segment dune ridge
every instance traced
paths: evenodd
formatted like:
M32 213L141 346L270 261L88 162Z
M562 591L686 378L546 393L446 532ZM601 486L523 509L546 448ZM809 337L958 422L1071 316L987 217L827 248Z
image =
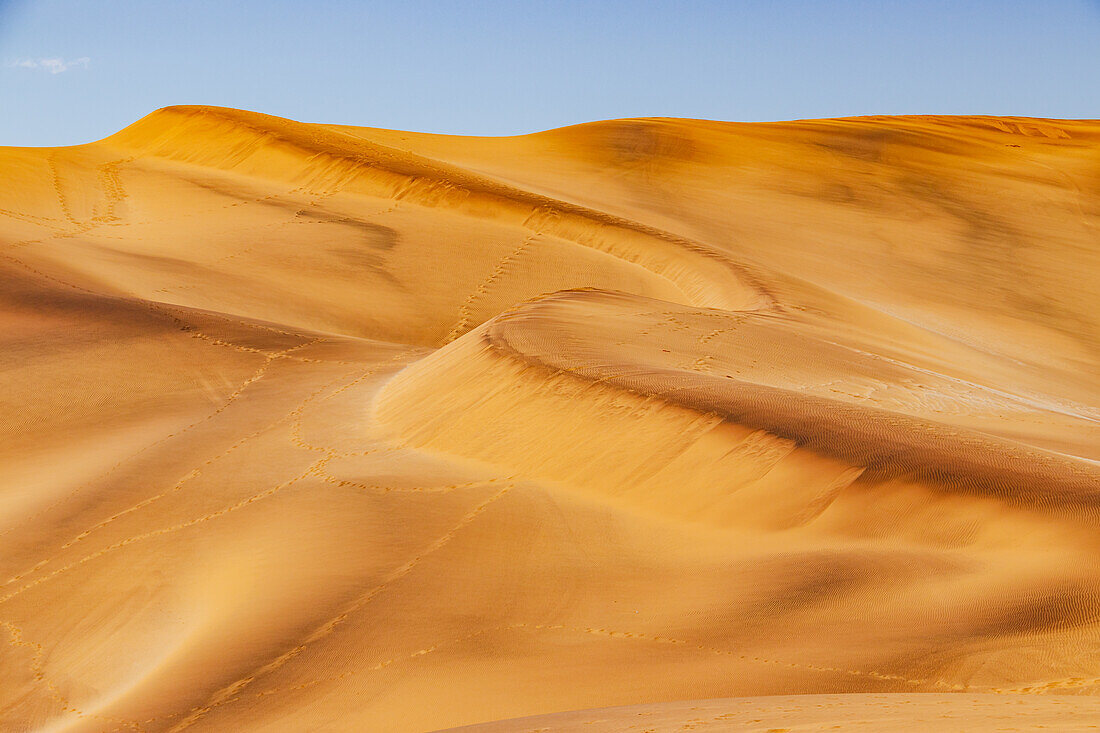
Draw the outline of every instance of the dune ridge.
M426 731L476 724L475 730L656 728L950 730L1089 725L1100 686L1096 510L1100 479L1100 121L978 117L876 117L755 124L669 119L610 120L509 138L471 138L298 122L236 109L170 106L95 144L58 148L0 148L0 375L5 413L0 451L0 728L25 731L342 730Z
M739 281L743 269L735 261L699 243L614 215L526 191L458 167L372 142L357 134L322 127L286 126L280 119L232 110L182 107L165 109L108 138L106 142L173 160L296 183L306 190L344 190L417 205L512 221L534 233L560 238L607 253L656 272L681 288L692 304L734 308L746 302L758 306L766 302L766 295ZM204 144L197 147L172 144L178 136L200 138ZM310 165L303 169L298 162L305 155Z
M961 491L991 492L1007 500L1047 505L1065 502L1070 510L1092 512L1100 495L1100 471L1093 464L953 425L861 404L862 400L815 396L798 390L719 375L698 360L732 350L715 335L672 356L691 366L614 360L603 345L632 335L600 327L628 314L634 327L658 328L657 314L670 321L699 313L610 293L576 292L546 296L488 321L467 347L447 347L400 374L380 393L377 414L382 422L397 423L413 445L444 448L456 453L512 461L519 472L575 483L587 482L568 470L591 470L607 488L645 493L651 481L674 486L671 503L689 503L692 488L729 500L743 487L731 476L746 470L750 485L766 475L788 499L794 485L812 495L812 504L823 505L863 472L882 480L905 476ZM781 469L782 460L797 445L818 457L803 477ZM782 332L767 325L756 338L776 343ZM759 343L750 340L732 347L744 352L759 348ZM861 371L856 364L845 364L837 372L849 375ZM537 452L531 450L541 433L550 445ZM635 350L658 350L657 338ZM499 366L497 360L511 360L519 365ZM550 461L542 468L524 460ZM706 512L723 513L708 501ZM575 449L552 442L567 439ZM528 366L543 373L530 377ZM684 347L668 339L663 344Z

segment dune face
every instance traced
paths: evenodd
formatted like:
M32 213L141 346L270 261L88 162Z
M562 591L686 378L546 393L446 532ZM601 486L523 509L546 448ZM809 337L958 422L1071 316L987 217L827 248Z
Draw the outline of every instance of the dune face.
M179 106L159 111L102 142L63 149L0 148L0 328L4 409L0 509L0 729L68 731L422 731L481 724L476 730L767 729L986 730L1013 724L1080 730L1100 720L1092 697L1100 688L1100 122L991 118L869 118L762 124L669 120L612 120L514 138L476 139L302 123L236 110ZM504 719L596 708L526 721Z

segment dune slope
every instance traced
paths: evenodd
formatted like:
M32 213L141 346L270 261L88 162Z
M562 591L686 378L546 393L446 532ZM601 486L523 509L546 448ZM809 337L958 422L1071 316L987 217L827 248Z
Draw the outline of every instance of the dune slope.
M94 144L64 148L0 148L0 375L5 415L0 452L0 729L57 731L308 730L422 731L499 721L483 730L616 729L646 719L654 730L869 726L884 730L1022 727L1091 720L1100 686L1100 539L1100 122L1003 118L887 117L758 124L661 119L607 121L512 138L467 138L295 122L247 111L173 106ZM585 709L594 711L523 722L504 719Z

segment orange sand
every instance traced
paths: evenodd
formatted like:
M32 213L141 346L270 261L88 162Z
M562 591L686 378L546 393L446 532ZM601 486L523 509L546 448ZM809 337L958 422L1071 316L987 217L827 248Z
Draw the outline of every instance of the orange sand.
M0 729L67 731L423 731L501 720L478 730L861 730L961 730L1100 725L1097 698L1100 675L1100 122L993 118L886 117L762 124L647 119L601 122L513 138L465 138L303 123L223 108L165 108L101 142L69 148L0 148L0 361L4 410L0 497ZM531 722L502 719L597 708Z

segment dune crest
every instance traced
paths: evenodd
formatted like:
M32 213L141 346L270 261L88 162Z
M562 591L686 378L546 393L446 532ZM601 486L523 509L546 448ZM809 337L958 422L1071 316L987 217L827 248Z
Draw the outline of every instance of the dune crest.
M170 106L99 142L66 148L0 148L0 308L5 416L0 455L0 729L69 731L298 730L596 729L647 721L657 730L852 725L934 730L945 712L975 731L1014 722L1069 726L1089 717L1100 685L1097 508L1100 486L1100 122L981 117L878 117L753 124L667 119L612 120L509 138L470 138L297 122L242 110Z
M744 494L761 494L770 514L780 505L806 503L788 520L795 525L809 520L864 471L880 480L907 476L950 491L993 494L1008 502L1066 506L1078 513L1093 513L1100 498L1100 469L1089 463L966 428L993 414L1037 409L971 383L964 392L948 377L830 341L816 341L791 322L771 314L722 315L621 294L576 291L547 296L496 317L459 344L450 345L397 375L378 396L377 415L383 423L393 423L411 445L442 449L506 464L519 473L639 495L661 492L662 511L691 510L715 519L725 516L759 520L761 509L738 507ZM906 389L879 397L857 391L868 380L876 390L903 383ZM784 357L797 354L814 358L813 368L790 366ZM1063 418L1067 429L1093 430L1086 419ZM814 371L823 384L798 383ZM807 465L795 469L796 452Z

